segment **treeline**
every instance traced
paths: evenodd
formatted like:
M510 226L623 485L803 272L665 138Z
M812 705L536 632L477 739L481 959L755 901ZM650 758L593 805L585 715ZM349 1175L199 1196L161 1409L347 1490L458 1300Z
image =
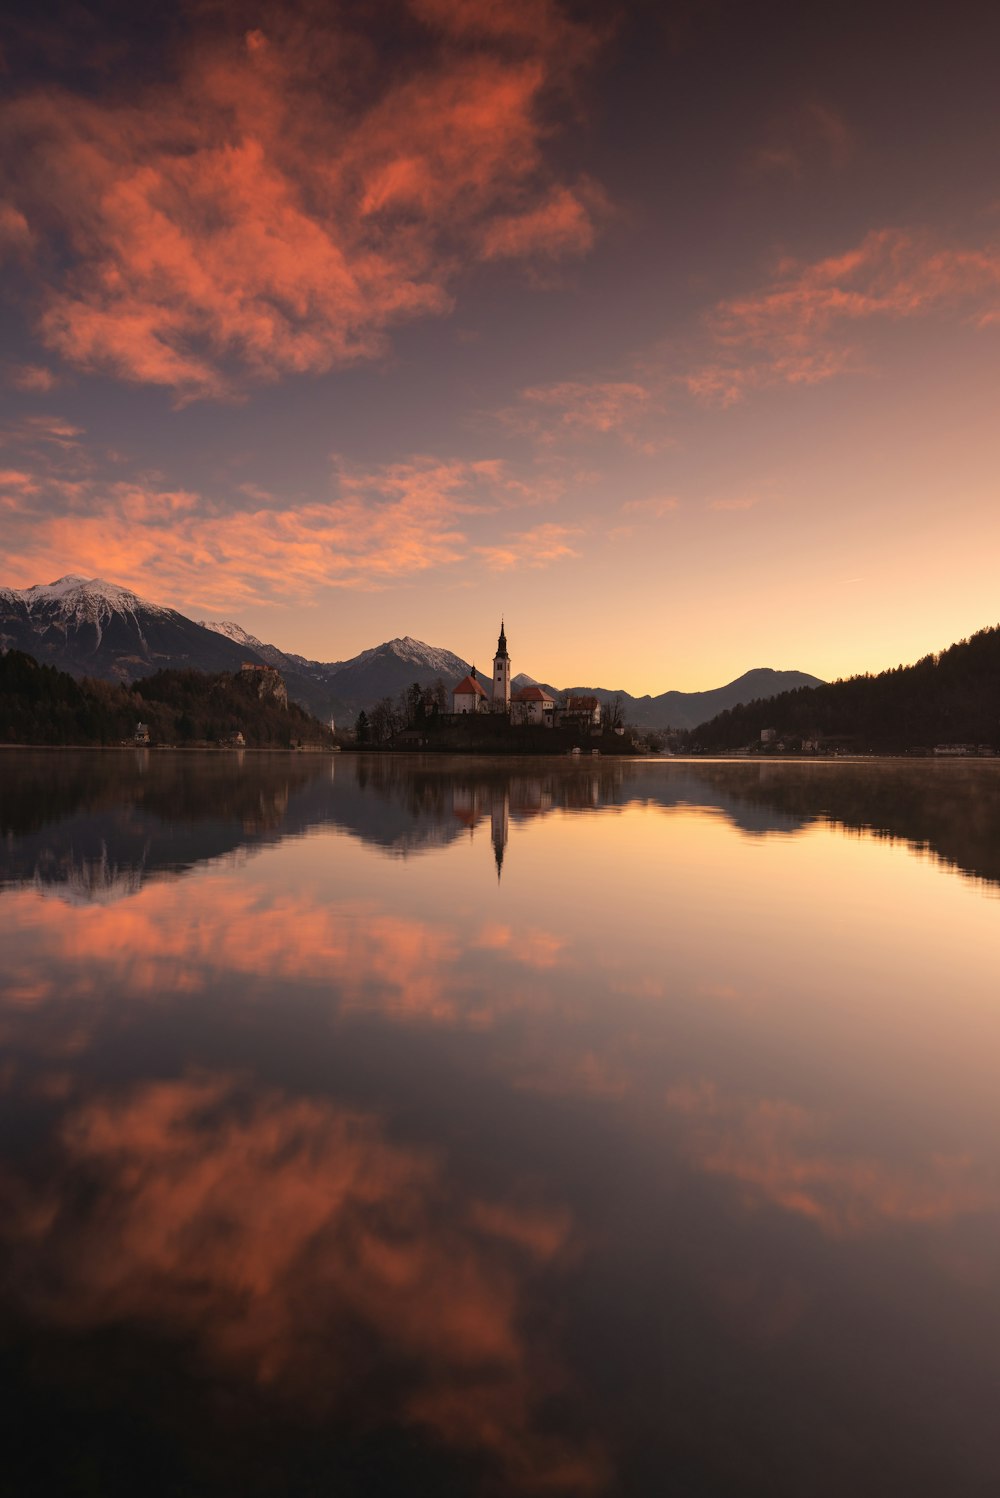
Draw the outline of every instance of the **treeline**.
M358 744L375 747L386 744L405 729L423 727L449 711L449 692L443 680L439 677L432 686L422 686L417 681L396 697L387 696L379 700L368 712L361 710L355 724L355 739Z
M139 721L147 726L151 743L180 745L214 744L242 733L247 746L286 748L298 743L331 744L331 732L297 705L259 697L256 682L231 673L208 674L194 670L164 670L127 686L88 678L78 680L23 653L11 651L0 657L0 743L66 745L115 745L134 740Z
M932 747L941 743L962 743L1000 747L1000 626L983 630L937 655L928 656L913 665L789 692L729 709L682 736L681 747L689 751L717 751L759 745L762 730L773 728L790 749L802 742L840 741L858 751L893 752Z

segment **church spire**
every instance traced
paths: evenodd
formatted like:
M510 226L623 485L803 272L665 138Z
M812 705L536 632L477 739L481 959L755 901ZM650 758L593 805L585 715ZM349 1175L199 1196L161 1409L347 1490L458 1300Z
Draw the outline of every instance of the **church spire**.
M497 657L503 658L507 657L507 643L505 633L503 616L501 622L501 630L498 640Z

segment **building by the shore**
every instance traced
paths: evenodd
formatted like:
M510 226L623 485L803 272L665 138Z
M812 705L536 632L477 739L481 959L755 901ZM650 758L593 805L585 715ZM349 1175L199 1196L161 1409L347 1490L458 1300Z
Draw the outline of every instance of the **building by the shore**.
M511 680L511 666L503 619L488 690L474 667L452 690L453 714L502 713L514 724L551 727L576 725L597 730L601 727L601 705L597 697L592 695L569 696L562 705L544 688L533 682L512 693Z

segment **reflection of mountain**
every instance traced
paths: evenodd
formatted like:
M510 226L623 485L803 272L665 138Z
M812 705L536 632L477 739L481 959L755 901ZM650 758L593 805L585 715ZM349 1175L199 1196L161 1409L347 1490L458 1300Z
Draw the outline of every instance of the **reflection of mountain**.
M75 902L106 903L135 892L151 877L175 874L235 850L279 841L312 823L292 816L291 801L307 783L330 773L330 761L324 757L158 754L142 751L71 753L13 752L5 756L0 792L0 884L31 884Z
M553 811L608 811L636 804L665 809L691 807L717 811L746 834L793 833L820 819L907 841L978 877L1000 883L1000 766L989 762L796 764L697 762L524 762L396 757L222 756L127 751L120 753L20 753L5 754L0 792L0 883L31 884L75 902L109 902L134 892L151 878L180 873L198 863L296 836L315 826L330 825L398 857L439 848L482 828L499 872L513 826Z

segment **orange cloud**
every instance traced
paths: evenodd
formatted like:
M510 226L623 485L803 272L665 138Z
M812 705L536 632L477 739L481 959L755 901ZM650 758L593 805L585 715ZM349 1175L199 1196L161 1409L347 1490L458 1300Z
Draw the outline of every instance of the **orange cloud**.
M239 371L259 380L323 370L380 354L388 330L401 320L448 310L451 285L463 260L579 254L591 246L602 198L596 186L553 181L543 157L551 90L564 87L591 51L592 32L545 2L498 7L415 0L413 8L428 29L427 46L408 70L375 71L366 38L294 7L270 12L267 28L242 35L207 32L190 39L174 77L102 100L53 89L27 90L0 111L5 160L18 163L0 218L0 240L18 248L57 237L70 253L65 272L39 256L41 338L73 365L172 388L181 399L226 394L239 384Z
M527 432L548 445L573 435L615 435L642 450L653 451L664 444L652 437L646 428L647 420L658 408L657 393L651 385L635 380L579 380L529 387L520 392L520 406L502 413L506 423L518 430Z
M464 956L481 950L504 951L504 960L533 971L548 972L566 961L566 942L556 934L536 926L513 935L506 927L492 926L468 937L450 925L406 918L357 901L332 908L307 899L273 895L216 875L202 875L198 888L174 880L132 886L127 900L89 904L67 912L27 891L8 895L10 914L29 949L23 959L12 950L0 987L0 1004L21 1009L49 1003L60 992L69 997L89 997L101 989L141 996L204 992L229 973L249 982L336 983L335 1014L378 1013L402 1022L484 1029L522 1005L525 996L516 983L499 993L478 983ZM29 950L41 946L64 968L59 978L39 980Z
M661 518L676 511L680 506L680 502L676 497L668 496L629 501L622 505L622 513L644 515L654 518Z
M516 566L540 568L557 561L579 557L580 553L569 542L581 534L580 528L548 523L512 535L501 545L474 547L475 554L490 568L503 571Z
M436 1153L389 1142L376 1118L320 1098L291 1098L213 1076L142 1085L129 1095L90 1102L67 1115L61 1131L66 1168L92 1183L88 1204L69 1225L56 1196L10 1183L2 1236L22 1267L33 1266L25 1292L39 1318L77 1329L129 1322L183 1331L223 1373L289 1394L314 1415L324 1417L349 1392L354 1408L365 1395L370 1360L352 1357L359 1329L377 1353L371 1395L381 1421L427 1428L449 1445L488 1457L510 1490L591 1492L607 1478L607 1465L592 1442L575 1448L545 1429L544 1405L570 1384L554 1348L525 1335L527 1297L538 1277L565 1253L573 1226L565 1209L505 1200L465 1199ZM386 1363L407 1373L393 1380L390 1406L376 1370Z
M252 509L233 509L189 491L159 488L147 482L98 479L86 454L47 459L35 449L35 472L23 464L10 468L7 486L0 481L0 501L14 518L7 536L7 582L23 586L72 568L89 574L124 577L138 591L194 609L230 608L293 596L298 602L327 588L378 589L401 577L462 564L473 555L486 567L504 569L522 562L538 567L578 555L570 543L575 529L550 523L511 534L502 547L476 545L470 528L476 518L513 508L551 502L562 490L558 481L520 477L498 460L463 461L421 457L365 472L344 467L335 474L336 498L292 506L254 489L240 496L255 501ZM48 511L35 501L38 494L46 497Z
M557 258L567 254L580 254L590 249L596 237L595 208L604 202L593 188L560 186L551 190L543 202L523 212L496 218L484 231L481 243L481 254L484 259L548 257Z
M19 390L35 393L46 393L55 388L58 383L57 376L47 367L27 364L15 366L8 372L7 380L10 385Z
M701 1169L730 1178L744 1189L750 1201L762 1200L811 1220L831 1237L857 1237L893 1223L942 1223L962 1214L996 1210L1000 1202L1000 1183L994 1171L963 1155L932 1153L907 1165L840 1151L828 1137L828 1121L793 1103L778 1099L725 1099L711 1082L677 1086L667 1094L668 1108L689 1120L688 1148Z
M828 167L840 170L846 166L853 155L855 144L854 133L839 113L825 105L814 100L773 124L768 140L752 153L750 160L753 171L765 174L777 173L797 179L811 168Z
M974 326L985 327L1000 317L1000 246L966 247L936 243L927 232L883 228L869 233L854 249L810 263L782 260L772 281L760 291L718 303L706 321L711 345L704 356L672 376L696 399L725 407L741 401L755 390L777 385L814 385L846 373L862 372L872 367L862 339L867 324L876 319L896 321L957 309Z

